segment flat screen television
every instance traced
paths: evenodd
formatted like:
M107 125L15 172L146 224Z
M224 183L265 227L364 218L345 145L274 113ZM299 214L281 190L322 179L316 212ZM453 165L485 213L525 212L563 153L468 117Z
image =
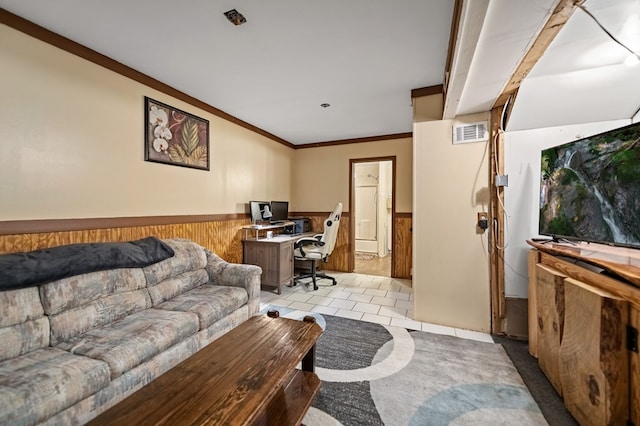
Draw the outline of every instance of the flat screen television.
M272 216L270 202L264 201L250 201L250 209L251 219L253 223L260 223L266 221L270 221Z
M271 222L282 221L286 221L288 218L288 201L271 201L271 210L272 216L270 219Z
M550 237L640 248L640 122L612 130L543 150L541 154L541 171L539 233Z

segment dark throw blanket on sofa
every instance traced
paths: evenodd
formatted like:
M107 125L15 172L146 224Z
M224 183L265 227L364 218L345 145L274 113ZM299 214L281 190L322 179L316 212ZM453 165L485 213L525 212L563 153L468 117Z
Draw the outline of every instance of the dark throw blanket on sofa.
M116 268L129 268L144 267L174 256L174 252L168 245L153 236L144 239L128 242L72 244L22 253L13 253L0 255L0 291L5 290L22 288L45 283L76 275Z

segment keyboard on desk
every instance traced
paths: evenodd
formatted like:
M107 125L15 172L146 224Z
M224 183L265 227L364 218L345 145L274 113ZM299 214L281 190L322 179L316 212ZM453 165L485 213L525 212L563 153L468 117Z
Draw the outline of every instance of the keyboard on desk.
M281 220L277 220L275 221L271 221L270 224L273 225L280 225L286 222L287 221Z

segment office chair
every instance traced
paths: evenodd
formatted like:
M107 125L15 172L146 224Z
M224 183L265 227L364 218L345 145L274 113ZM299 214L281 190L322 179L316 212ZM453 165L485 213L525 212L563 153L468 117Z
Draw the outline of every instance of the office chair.
M311 237L305 237L301 238L294 243L294 260L310 262L310 273L300 274L294 278L294 285L300 280L306 278L312 278L314 291L318 289L316 279L321 278L332 280L332 285L336 285L336 279L320 272L316 272L316 261L320 260L327 262L329 256L333 250L337 239L338 229L342 211L342 203L338 203L331 214L324 222L324 230L323 234L318 234Z

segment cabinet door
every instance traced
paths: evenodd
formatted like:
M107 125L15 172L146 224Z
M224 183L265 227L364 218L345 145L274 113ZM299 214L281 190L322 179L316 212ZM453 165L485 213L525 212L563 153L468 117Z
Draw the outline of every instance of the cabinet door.
M564 285L565 275L554 269L539 263L536 267L537 287L536 291L537 301L536 307L537 311L537 344L538 364L560 396L562 396L562 389L559 371L559 349L563 337L565 304Z
M626 326L629 315L628 302L609 293L568 277L564 282L565 310L564 332L560 348L560 374L564 403L569 411L581 425L619 425L626 424L629 417L629 356L626 347Z
M293 279L294 271L294 267L293 248L294 242L293 241L280 244L280 252L279 256L280 262L280 272L279 283L283 284L289 282Z
M261 284L269 286L277 286L279 282L278 279L278 244L274 244L267 242L261 241L243 240L244 248L244 262L247 264L252 264L262 267Z

